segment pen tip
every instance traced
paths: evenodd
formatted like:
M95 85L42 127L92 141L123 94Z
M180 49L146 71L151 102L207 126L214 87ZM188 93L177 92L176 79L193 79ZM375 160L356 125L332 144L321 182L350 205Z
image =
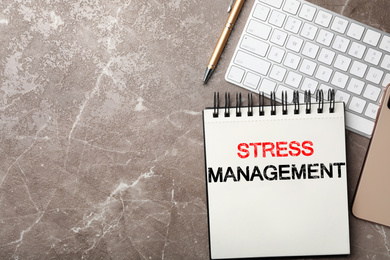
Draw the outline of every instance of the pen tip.
M207 84L208 81L212 74L214 70L207 67L204 75L203 82L204 85Z

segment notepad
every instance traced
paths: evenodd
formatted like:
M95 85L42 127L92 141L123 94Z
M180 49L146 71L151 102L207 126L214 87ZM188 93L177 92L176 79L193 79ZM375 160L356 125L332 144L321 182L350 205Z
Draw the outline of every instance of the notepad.
M328 102L321 99L319 103L311 103L310 97L306 103L299 103L278 105L271 99L271 106L264 105L264 98L261 96L242 101L237 95L236 106L230 106L230 96L226 93L224 105L219 106L219 96L214 96L214 107L203 110L205 156L210 252L210 259L220 259L266 257L331 255L345 255L350 254L345 137L344 103Z

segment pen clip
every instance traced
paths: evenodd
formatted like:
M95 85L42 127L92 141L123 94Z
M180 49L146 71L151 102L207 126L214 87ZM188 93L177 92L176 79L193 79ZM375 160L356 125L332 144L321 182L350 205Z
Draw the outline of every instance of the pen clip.
M227 10L228 13L230 13L232 9L233 5L235 1L236 0L231 0Z

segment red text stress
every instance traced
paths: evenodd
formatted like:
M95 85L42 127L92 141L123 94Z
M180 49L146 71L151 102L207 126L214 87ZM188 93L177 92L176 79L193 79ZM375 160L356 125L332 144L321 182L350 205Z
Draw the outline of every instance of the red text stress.
M246 158L251 157L255 158L260 157L266 158L267 157L278 157L299 156L301 155L306 156L310 156L314 153L313 142L308 140L301 142L295 141L285 142L287 141L273 142L266 142L246 143L242 143L238 144L238 151L237 155L241 158L245 159Z

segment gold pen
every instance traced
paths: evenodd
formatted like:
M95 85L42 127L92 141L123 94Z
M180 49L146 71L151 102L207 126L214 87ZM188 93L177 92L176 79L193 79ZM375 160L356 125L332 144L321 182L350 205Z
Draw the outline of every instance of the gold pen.
M246 0L235 0L234 5L232 0L231 4L229 6L228 13L230 10L230 14L223 30L216 45L208 64L204 75L203 82L205 85L209 79L214 71L217 64L219 60L223 50L234 26L240 12L245 1Z

